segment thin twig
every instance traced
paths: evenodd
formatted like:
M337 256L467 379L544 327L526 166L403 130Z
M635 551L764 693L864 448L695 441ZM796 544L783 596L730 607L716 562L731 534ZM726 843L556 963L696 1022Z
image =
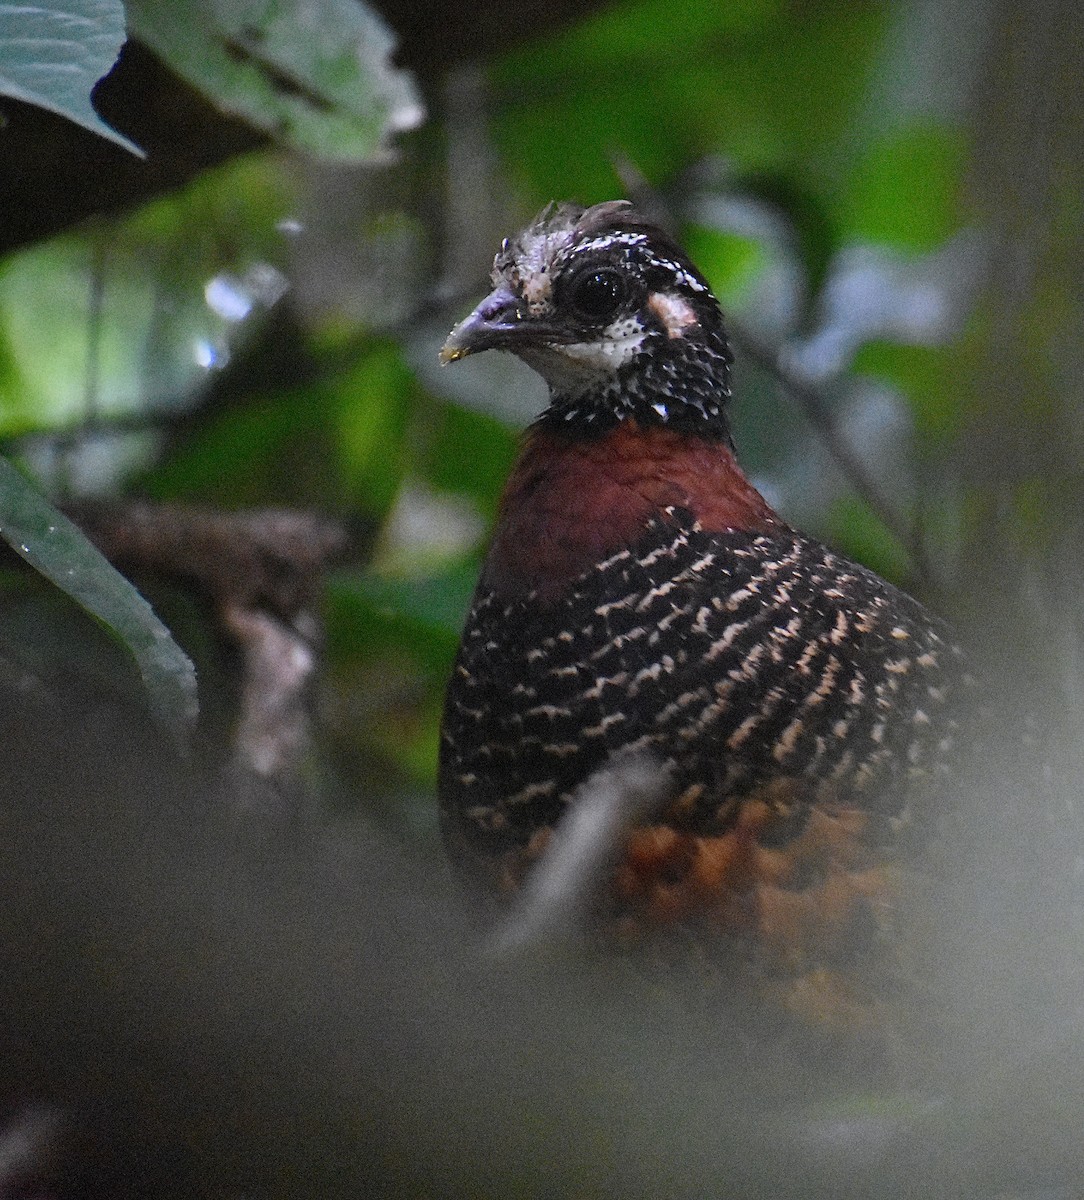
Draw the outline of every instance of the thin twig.
M932 573L920 526L906 520L890 501L839 432L822 390L788 372L781 363L778 352L758 340L744 328L731 322L729 326L733 342L747 358L771 376L798 404L804 416L856 491L893 536L897 538L910 558L917 580L924 585L932 584Z
M620 756L595 772L574 794L545 851L524 884L513 909L492 940L492 950L499 955L545 948L569 939L586 923L592 904L617 857L629 830L648 813L658 808L670 792L671 771L654 756L641 754Z

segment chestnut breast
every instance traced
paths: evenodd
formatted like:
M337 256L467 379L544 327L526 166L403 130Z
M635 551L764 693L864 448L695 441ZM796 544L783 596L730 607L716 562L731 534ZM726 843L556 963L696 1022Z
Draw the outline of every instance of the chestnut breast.
M482 587L509 597L535 591L543 601L558 598L566 584L636 539L648 521L672 506L692 512L705 531L736 529L760 532L786 528L741 471L729 446L723 440L694 438L659 427L643 427L627 419L596 440L568 439L541 427L531 432L504 492L500 518L482 578Z

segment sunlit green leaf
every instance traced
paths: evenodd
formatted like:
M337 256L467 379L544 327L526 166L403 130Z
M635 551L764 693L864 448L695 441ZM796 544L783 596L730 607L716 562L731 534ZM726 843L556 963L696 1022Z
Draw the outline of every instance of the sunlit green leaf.
M845 217L849 234L857 238L922 251L932 250L943 243L959 226L959 197L965 161L963 132L948 125L926 121L909 125L877 140L866 152L857 170L853 189L847 197Z
M0 535L26 561L116 634L135 659L152 705L162 721L183 745L197 712L196 678L192 663L133 585L110 565L75 526L43 498L6 460L0 458Z
M744 300L766 262L766 254L762 244L751 238L698 226L692 226L687 230L684 240L685 248L709 282L724 308L740 309Z
M380 151L391 134L415 127L424 113L411 77L390 64L395 39L378 13L357 0L311 0L304 4L272 0L129 0L129 18L134 33L164 58L172 68L226 112L239 116L271 135L316 155L344 161L364 161Z
M0 264L0 435L76 425L91 420L156 411L176 412L192 403L215 369L225 364L287 284L277 265L285 258L285 240L279 226L291 213L294 200L292 177L278 154L251 155L207 173L178 193L160 198L113 224L69 233L13 254ZM223 292L233 307L222 304Z
M829 513L828 537L832 544L888 579L899 582L907 578L913 565L904 547L865 502L851 495L845 495L837 500Z
M103 288L99 321L94 325L90 315L94 270L94 248L89 239L72 234L12 256L0 270L0 329L13 358L13 374L0 382L0 429L6 432L66 425L92 415L110 415L134 410L142 393L142 364L136 353L154 310L152 277L139 261L119 251L106 269L110 278ZM87 383L93 338L97 395L88 398ZM42 294L51 297L48 306L40 303Z
M0 2L0 94L47 109L103 136L138 155L144 152L102 121L91 105L91 92L97 81L111 69L125 40L125 15L122 0L41 0L34 4Z
M387 510L400 486L405 467L404 440L410 397L414 390L413 378L404 366L398 348L391 343L376 343L368 352L360 357L355 368L336 379L333 384L339 458L344 485L354 504L361 503L369 512L381 514Z

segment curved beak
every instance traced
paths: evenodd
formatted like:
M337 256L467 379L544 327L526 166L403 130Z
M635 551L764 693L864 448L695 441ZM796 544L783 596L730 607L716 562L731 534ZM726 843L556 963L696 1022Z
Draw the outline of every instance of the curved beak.
M440 351L440 361L444 364L454 362L472 353L488 349L505 347L523 332L523 327L528 315L525 303L504 286L499 286L476 307L471 314L453 328Z

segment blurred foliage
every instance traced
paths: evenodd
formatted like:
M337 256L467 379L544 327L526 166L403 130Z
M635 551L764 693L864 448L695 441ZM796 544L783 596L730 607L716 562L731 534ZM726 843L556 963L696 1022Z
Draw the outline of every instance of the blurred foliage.
M873 242L899 246L918 251L933 251L955 232L960 222L959 201L962 165L966 162L966 143L962 129L920 120L875 139L858 161L843 207L845 226L852 235Z
M820 191L845 170L852 144L841 135L862 109L866 83L883 42L888 7L881 5L831 2L800 6L765 0L749 0L723 5L707 0L683 6L679 21L665 0L642 0L613 7L567 33L513 55L495 68L498 134L514 178L540 203L558 186L588 202L607 198L614 190L606 153L620 149L652 180L669 179L705 153L723 153L745 172L787 178L792 187Z
M197 180L181 192L154 202L127 217L69 234L7 257L0 267L0 437L33 429L56 429L95 419L182 410L198 402L208 369L226 361L253 308L264 307L282 293L269 268L282 259L284 236L277 226L290 207L293 191L288 168L275 156L251 156Z

